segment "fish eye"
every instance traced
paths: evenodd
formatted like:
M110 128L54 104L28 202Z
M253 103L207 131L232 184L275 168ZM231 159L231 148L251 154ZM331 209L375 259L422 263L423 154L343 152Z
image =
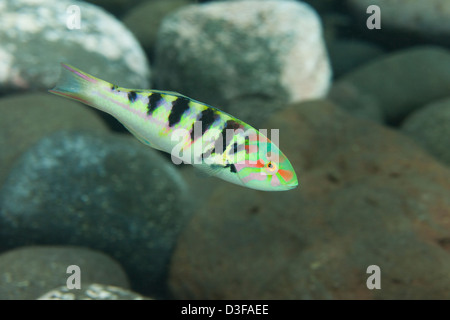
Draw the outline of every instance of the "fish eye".
M277 166L275 162L269 161L265 166L266 172L270 173L268 174L273 174L277 172L278 170Z

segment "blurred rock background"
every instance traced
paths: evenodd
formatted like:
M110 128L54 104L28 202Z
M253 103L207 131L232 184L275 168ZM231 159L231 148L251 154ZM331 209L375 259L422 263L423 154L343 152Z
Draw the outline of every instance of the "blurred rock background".
M0 299L428 299L450 299L450 112L450 4L448 0L360 1L233 0L223 1L165 0L104 1L6 0L0 2L0 250ZM300 187L287 192L259 192L200 175L191 166L174 166L168 156L138 143L115 119L76 102L46 93L57 80L61 61L121 86L176 91L224 110L258 128L280 129L280 147L296 169ZM84 290L75 294L65 287L67 265L81 266ZM380 266L382 290L369 290L366 286L368 265ZM381 10L381 29L367 29L367 6L376 4ZM73 17L73 4L80 9L80 29L69 29L66 22Z

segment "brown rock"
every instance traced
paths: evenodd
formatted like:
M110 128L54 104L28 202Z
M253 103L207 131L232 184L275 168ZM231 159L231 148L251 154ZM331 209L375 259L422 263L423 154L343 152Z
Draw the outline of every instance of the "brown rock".
M183 299L450 299L450 286L449 271L450 215L450 171L433 160L405 136L371 122L351 117L330 103L317 101L292 106L272 118L267 128L280 128L280 146L297 170L299 188L286 192L260 192L226 184L215 190L181 235L172 261L170 284L174 297ZM366 272L369 265L378 265L381 270L381 290L369 290L365 284L369 276Z

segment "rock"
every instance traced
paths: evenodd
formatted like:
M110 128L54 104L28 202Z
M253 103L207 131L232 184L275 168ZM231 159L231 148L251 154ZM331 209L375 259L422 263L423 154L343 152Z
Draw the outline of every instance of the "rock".
M188 196L187 187L174 166L151 149L146 147L134 138L115 135L104 135L61 131L42 139L25 153L12 170L0 192L0 251L26 244L56 244L84 246L105 252L120 262L130 277L132 288L145 294L164 295L167 266L177 236L189 213L185 200Z
M317 98L325 95L330 83L331 72L322 36L321 24L318 15L307 4L288 1L232 1L228 2L215 2L188 6L164 18L157 39L155 69L158 79L158 88L176 91L219 108L253 125L257 126L275 110L283 108L286 102Z
M149 0L86 0L86 1L101 7L119 17L120 17L126 14L137 6Z
M72 274L72 272L67 273L68 266L77 265L80 269L80 277L82 289L86 283L96 282L109 284L129 288L129 283L127 277L122 268L118 263L103 253L85 248L65 246L32 246L19 248L0 254L0 269L2 272L0 279L0 299L14 300L21 299L35 299L49 290L58 286L62 286L66 287L67 280Z
M146 297L134 292L118 287L106 285L98 284L93 283L82 287L82 290L72 290L67 288L67 286L62 286L51 291L39 297L38 300L150 300L150 298Z
M193 208L194 213L198 208L204 204L205 199L209 198L214 190L219 186L224 183L229 183L220 180L217 177L209 176L205 173L190 165L183 165L183 169L180 172L186 182L189 186L189 189L191 196L189 200L190 204Z
M157 33L159 29L162 19L169 13L188 4L193 2L189 0L151 0L143 3L130 10L123 18L122 21L134 34L148 55L153 58L154 54Z
M385 28L390 30L406 32L446 44L450 44L449 40L450 34L450 2L446 0L412 1L408 0L398 0L394 1L388 0L348 0L349 6L354 11L356 18L362 18L367 19L368 16L366 12L367 8L371 5L375 5L379 6L381 13L381 29Z
M60 69L60 62L68 63L107 81L123 86L133 88L149 88L150 69L144 53L139 44L131 33L117 20L112 16L96 6L80 1L74 6L73 1L63 0L37 0L33 1L19 0L5 0L0 5L2 16L0 23L0 79L0 91L9 92L16 90L48 89L54 86L59 75ZM79 8L81 23L79 29L73 28L76 14L75 8Z
M402 131L409 135L419 143L426 150L437 159L448 166L450 166L450 98L449 98L432 103L417 110L405 119L401 127Z
M337 7L336 4L337 4L336 1L330 0L304 0L303 2L307 3L313 7L313 8L319 12L324 13L324 12L335 11Z
M328 50L333 71L333 76L337 79L344 74L376 58L380 57L383 53L383 49L374 44L361 41L338 39L331 42L328 46Z
M368 94L363 93L359 91L355 84L348 82L337 82L332 85L328 95L328 98L344 110L356 117L369 120L380 123L384 123L384 116L380 106L375 98Z
M14 95L8 96L0 99L0 187L12 166L22 153L44 136L53 132L63 129L74 129L106 132L107 128L100 118L91 110L81 104L46 93L28 93L30 94Z
M399 51L382 57L367 64L341 77L335 84L349 83L353 86L363 95L368 96L375 100L382 109L384 116L389 123L398 123L408 114L431 101L446 97L450 86L450 55L449 51L438 47L424 46Z
M259 192L227 184L217 188L191 220L180 236L171 264L170 279L171 291L176 299L449 299L450 280L447 276L450 265L450 222L447 218L450 213L450 171L433 160L405 136L371 122L351 117L331 103L316 101L294 105L272 117L265 127L280 128L280 146L298 172L299 188L286 192ZM369 265L378 265L381 270L381 290L369 290L366 285Z

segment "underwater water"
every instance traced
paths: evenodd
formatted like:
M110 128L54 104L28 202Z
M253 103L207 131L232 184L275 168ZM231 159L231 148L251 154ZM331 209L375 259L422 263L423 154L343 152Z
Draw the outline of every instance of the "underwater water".
M108 1L0 0L0 299L237 299L450 299L450 1L446 0L308 0L253 0L231 1L158 0ZM265 170L264 177L241 174L246 171L229 159L202 167L173 163L168 142L174 128L192 130L195 119L208 126L201 133L206 136L209 128L244 127L244 123L267 132L291 164ZM74 72L86 81L86 95L81 95L82 85L75 81L65 87L67 98L50 94L62 72L61 63L71 65L109 83L104 89L93 78ZM240 150L227 140L224 157ZM258 171L269 161L264 154L251 173ZM159 145L159 151L144 144ZM290 186L279 192L278 185ZM298 187L291 181L296 174Z

